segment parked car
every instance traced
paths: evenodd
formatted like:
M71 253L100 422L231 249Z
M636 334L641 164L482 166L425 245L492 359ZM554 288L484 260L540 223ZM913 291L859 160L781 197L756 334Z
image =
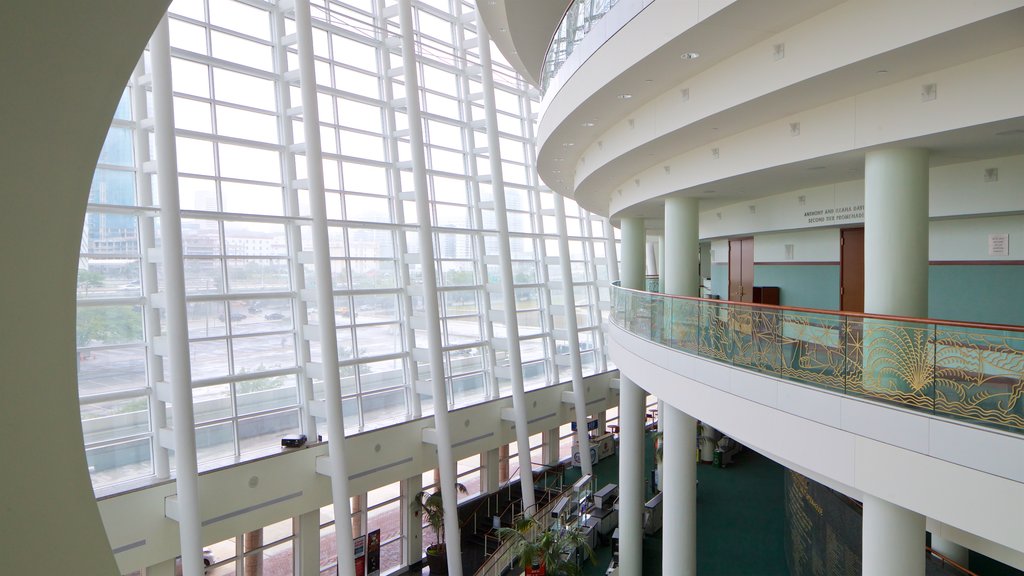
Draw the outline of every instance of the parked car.
M279 320L283 320L287 317L284 314L275 312L273 313L269 313L263 316L265 320L270 320L274 321Z

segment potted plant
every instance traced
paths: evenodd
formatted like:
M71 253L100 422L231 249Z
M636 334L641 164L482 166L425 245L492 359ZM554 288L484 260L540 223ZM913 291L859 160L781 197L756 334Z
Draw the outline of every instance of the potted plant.
M588 557L593 558L592 552L580 530L575 527L567 527L560 529L543 528L534 518L520 518L512 528L505 527L499 528L498 533L503 540L511 542L509 550L527 576L578 576L583 573L576 560L576 554L571 553L581 548Z
M423 514L436 535L436 542L426 548L428 566L431 574L444 575L448 573L447 566L444 521L444 511L441 491L437 490L433 492L421 491L414 495L411 505L414 514ZM457 483L456 488L459 493L467 494L468 490L463 484Z

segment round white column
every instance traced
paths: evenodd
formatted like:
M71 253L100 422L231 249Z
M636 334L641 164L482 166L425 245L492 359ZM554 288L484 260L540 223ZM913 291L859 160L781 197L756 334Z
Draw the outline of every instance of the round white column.
M925 516L900 507L879 498L865 494L863 501L863 528L862 573L874 576L912 576L925 574Z
M643 533L643 519L645 488L644 448L645 394L644 390L620 373L620 389L619 500L619 574L642 574Z
M867 313L920 317L928 317L928 190L929 184L928 151L923 149L886 149L868 152L865 161L865 237L864 244L865 272L865 291L864 308Z
M621 287L640 290L644 289L646 261L646 247L645 243L646 235L644 220L639 218L622 218L621 223L621 246L622 252L620 265L621 269Z
M644 501L644 457L645 391L620 372L620 409L619 414L620 434L619 457L619 542L620 574L637 575L642 574L642 548L643 536L642 525ZM645 286L646 235L644 219L624 217L621 222L622 233L621 286L642 291Z
M663 523L663 574L677 576L688 576L697 574L696 565L696 461L693 448L696 431L696 419L669 405L666 405L661 417L665 427L662 471L663 493L663 510L671 512L671 520Z
M665 238L666 252L662 268L663 287L666 294L695 297L699 295L699 252L698 201L694 198L671 197L665 201Z
M693 448L696 435L696 419L665 403L660 414L664 432L664 443L662 467L663 510L672 510L673 521L663 523L663 573L675 575L696 575L696 461ZM665 256L662 267L663 290L666 294L684 296L699 296L699 258L698 199L674 197L665 201Z

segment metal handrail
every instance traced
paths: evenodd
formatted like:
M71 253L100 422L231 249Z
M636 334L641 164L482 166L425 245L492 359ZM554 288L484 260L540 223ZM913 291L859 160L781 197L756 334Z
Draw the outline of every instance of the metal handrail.
M849 311L831 310L767 304L695 297L649 292L644 290L622 287L620 280L610 283L615 289L650 296L656 296L660 298L700 302L717 305L735 306L764 309L770 311L788 311L869 319L878 319L899 322L906 322L981 329L1011 331L1024 333L1024 326L992 323L982 323L940 319L909 317ZM647 276L649 278L658 276Z
M496 568L501 567L498 571L493 573L493 576L499 576L506 566L511 566L512 560L508 558L512 542L505 540L491 556L489 556L473 576L483 576L490 573ZM538 523L538 529L542 530L546 530L551 524L550 512L558 502L560 498L556 497L550 500L544 507L542 507L534 517ZM560 492L557 496L561 496L570 493L571 487Z

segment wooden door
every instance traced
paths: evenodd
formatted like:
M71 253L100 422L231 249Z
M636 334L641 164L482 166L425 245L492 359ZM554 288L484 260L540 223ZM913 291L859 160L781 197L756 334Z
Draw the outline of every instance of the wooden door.
M841 229L841 262L840 310L844 311L859 312L864 312L864 228Z
M729 300L743 302L753 302L753 237L729 241Z

